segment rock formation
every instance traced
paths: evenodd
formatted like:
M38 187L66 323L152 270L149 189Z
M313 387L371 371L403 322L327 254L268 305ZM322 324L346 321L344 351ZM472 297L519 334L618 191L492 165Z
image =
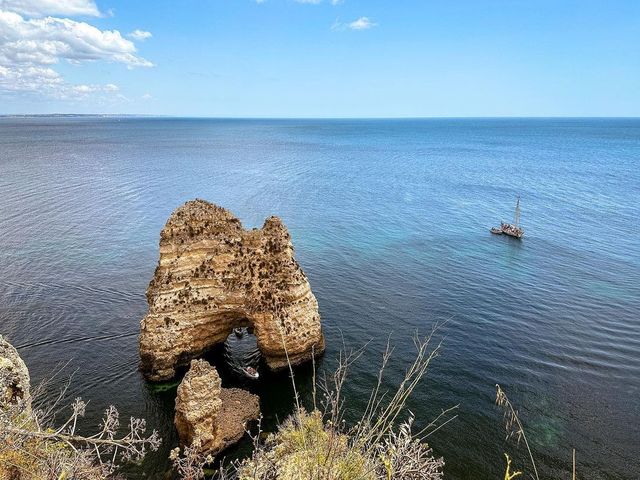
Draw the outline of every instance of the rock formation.
M295 259L289 232L278 217L269 217L261 229L245 230L238 219L227 210L202 200L194 200L186 203L174 211L161 232L159 263L147 290L148 312L141 324L140 346L142 370L150 380L164 380L174 376L176 366L186 364L212 346L225 340L235 327L253 327L259 349L270 368L276 370L287 366L287 355L293 365L309 360L314 352L318 354L325 350L317 303L306 277Z
M30 391L30 378L28 370L24 362L19 355L16 349L10 344L0 335L0 408L4 409L17 407L21 412L24 409L30 409L31 402Z
M201 452L216 454L240 440L244 434L247 422L258 418L260 413L258 397L244 390L234 388L230 389L222 388L220 378L215 368L203 360L192 360L190 368L177 390L175 423L182 445L198 445Z

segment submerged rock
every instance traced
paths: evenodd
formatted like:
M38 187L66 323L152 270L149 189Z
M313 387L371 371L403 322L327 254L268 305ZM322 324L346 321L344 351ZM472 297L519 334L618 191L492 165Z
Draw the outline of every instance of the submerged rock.
M260 350L268 366L275 370L287 367L287 353L291 363L295 365L311 359L314 351L317 355L325 349L317 303L306 276L296 261L289 233L280 218L269 217L261 229L245 230L238 219L227 210L202 200L194 200L186 203L174 211L161 232L159 262L147 291L148 313L141 322L140 346L142 371L150 380L165 380L174 376L176 366L186 364L212 346L224 341L235 327L252 327Z
M203 360L192 360L190 369L177 389L175 423L182 445L197 445L201 452L216 454L239 441L244 435L247 422L257 419L260 413L258 397L244 390L234 388L230 389L222 388L220 378L215 368Z
M28 370L24 362L19 355L16 349L0 335L0 408L4 409L15 408L19 410L30 410L31 405L30 386L30 378Z

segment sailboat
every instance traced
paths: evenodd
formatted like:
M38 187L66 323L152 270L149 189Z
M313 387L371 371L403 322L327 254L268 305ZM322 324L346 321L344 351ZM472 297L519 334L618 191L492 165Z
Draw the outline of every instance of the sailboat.
M522 238L524 234L524 230L519 226L520 220L520 197L518 195L515 210L514 219L514 223L512 224L502 222L500 227L494 227L491 229L491 233L496 234L504 234L518 239Z

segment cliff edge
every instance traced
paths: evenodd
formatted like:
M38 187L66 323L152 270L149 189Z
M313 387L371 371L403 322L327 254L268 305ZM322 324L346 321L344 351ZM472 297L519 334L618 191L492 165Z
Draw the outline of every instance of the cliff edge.
M29 411L31 406L30 385L30 377L27 367L15 348L0 335L0 407L4 410L11 408L16 408L20 411L26 410Z

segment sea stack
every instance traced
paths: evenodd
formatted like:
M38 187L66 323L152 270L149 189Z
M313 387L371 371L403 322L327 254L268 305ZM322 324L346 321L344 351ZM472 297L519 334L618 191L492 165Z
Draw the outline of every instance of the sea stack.
M282 221L276 217L268 217L261 229L245 230L238 219L228 210L205 201L197 199L186 203L172 213L160 235L160 260L147 290L148 312L141 322L140 346L141 369L148 379L158 381L173 378L176 366L185 365L211 347L225 340L235 327L251 327L257 338L257 344L267 365L274 370L286 368L288 359L293 366L307 361L325 349L317 303L306 276L296 261L290 236Z
M244 390L234 388L230 389L222 388L220 378L215 368L204 360L193 360L189 370L178 387L176 401L175 425L182 445L197 447L199 451L214 455L239 441L245 433L247 422L258 419L260 413L258 397Z

